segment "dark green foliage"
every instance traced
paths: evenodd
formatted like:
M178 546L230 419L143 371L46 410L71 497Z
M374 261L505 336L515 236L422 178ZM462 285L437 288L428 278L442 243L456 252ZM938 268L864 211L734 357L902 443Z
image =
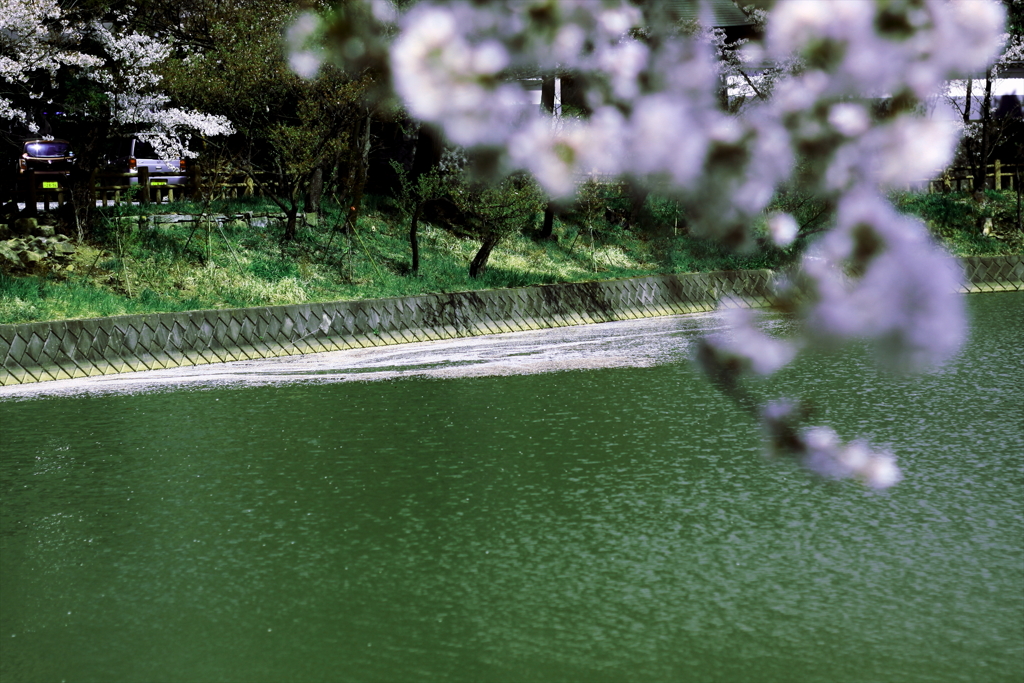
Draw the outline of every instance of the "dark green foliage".
M805 238L824 231L830 226L835 214L835 208L832 202L810 193L796 186L784 186L778 190L769 206L769 212L787 213L793 216L799 227L799 236Z
M977 207L969 195L961 194L935 193L931 194L910 194L898 197L898 207L905 212L919 216L933 225L949 227L973 225L977 217Z
M705 272L717 270L770 269L777 270L790 266L800 254L799 246L789 249L782 249L769 244L765 244L747 253L737 252L716 241L684 235L675 240L669 261L671 272Z
M514 174L496 182L484 182L473 177L471 173L462 169L446 170L437 168L419 178L415 192L411 191L403 176L403 195L415 198L414 221L424 220L446 230L459 237L481 240L481 246L469 266L470 278L478 278L486 269L491 252L501 241L513 235L526 233L533 228L545 205L544 195L535 181L527 174ZM414 251L413 270L418 266L417 252ZM415 236L411 234L410 240L415 250Z
M924 220L935 237L957 256L1013 254L1024 252L1024 234L1016 218L1016 193L1009 191L986 190L980 202L972 193L898 193L893 196L894 203L902 212L917 216Z
M623 183L589 180L581 185L570 210L562 216L563 221L585 229L596 229L627 226L629 222L631 211L630 199L627 186Z

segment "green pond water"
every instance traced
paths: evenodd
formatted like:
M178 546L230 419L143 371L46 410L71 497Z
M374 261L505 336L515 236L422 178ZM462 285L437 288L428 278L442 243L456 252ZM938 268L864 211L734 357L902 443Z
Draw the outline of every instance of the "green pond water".
M270 382L250 365L237 377L143 383L0 392L0 681L128 682L457 681L1020 682L1024 672L1024 293L972 295L972 341L958 358L929 376L895 377L874 370L862 348L809 356L755 389L765 397L802 393L816 402L817 420L895 451L907 479L886 494L814 479L793 467L765 460L753 424L704 382L686 360L698 335L722 324L713 314L339 355L338 365L322 367L308 357Z

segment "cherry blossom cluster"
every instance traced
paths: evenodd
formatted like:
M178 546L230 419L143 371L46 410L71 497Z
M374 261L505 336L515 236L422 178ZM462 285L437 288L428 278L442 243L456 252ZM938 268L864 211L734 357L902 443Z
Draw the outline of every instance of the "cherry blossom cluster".
M895 457L888 451L874 449L868 444L860 440L844 443L832 428L820 426L804 428L799 426L803 420L800 407L790 402L782 401L769 404L762 410L761 417L767 436L770 457L796 458L801 465L819 476L830 479L855 479L874 489L887 489L902 480L902 473L896 463Z
M102 66L104 60L80 52L74 47L82 38L81 29L62 19L63 13L57 0L1 0L0 5L0 77L6 86L0 94L0 118L16 121L35 133L39 128L28 112L16 107L8 93L29 87L29 74L34 71L46 73L52 79L60 69L68 67L91 69ZM28 93L32 99L45 100L44 93Z
M105 68L92 71L92 78L107 89L113 123L138 131L138 136L152 145L163 158L191 157L196 155L183 144L191 133L206 137L231 134L235 131L226 117L170 106L170 98L159 89L161 78L155 69L171 55L172 46L150 36L95 22L90 25L90 32L103 47L108 57Z

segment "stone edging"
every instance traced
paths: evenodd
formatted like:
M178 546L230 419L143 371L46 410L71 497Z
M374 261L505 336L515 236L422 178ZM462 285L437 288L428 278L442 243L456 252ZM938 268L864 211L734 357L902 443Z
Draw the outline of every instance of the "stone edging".
M713 310L723 295L751 308L771 305L772 271L762 270L652 276L619 280L428 295L401 298L128 316L0 326L0 386L89 376L433 340ZM969 291L1024 290L1024 256L968 258L964 261Z

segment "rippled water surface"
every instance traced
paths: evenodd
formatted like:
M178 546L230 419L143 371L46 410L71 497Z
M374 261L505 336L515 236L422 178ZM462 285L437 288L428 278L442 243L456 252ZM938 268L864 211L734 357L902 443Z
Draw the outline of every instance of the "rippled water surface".
M803 392L845 437L864 436L895 451L908 478L888 494L871 494L852 484L825 484L763 458L754 426L701 380L685 361L697 336L721 324L717 315L671 318L253 363L0 390L0 680L7 681L616 681L1021 681L1024 669L1024 293L970 296L975 323L969 348L941 372L902 379L876 372L860 349L807 357L758 389L765 397Z

